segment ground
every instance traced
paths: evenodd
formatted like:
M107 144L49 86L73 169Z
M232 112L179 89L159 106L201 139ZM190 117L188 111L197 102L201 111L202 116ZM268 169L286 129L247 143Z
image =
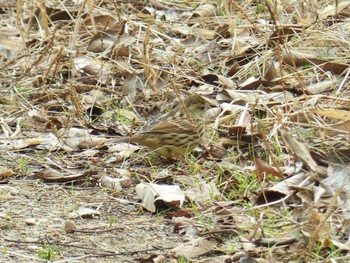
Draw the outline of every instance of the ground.
M0 246L0 262L314 262L347 262L349 258L349 148L349 93L350 1L162 1L23 1L16 2L0 2ZM196 124L204 130L201 142L193 151L174 156L171 151L144 147L141 141L133 141L135 134L147 131L157 145L174 138L186 143L195 131ZM186 98L195 93L204 100L206 109L186 105Z

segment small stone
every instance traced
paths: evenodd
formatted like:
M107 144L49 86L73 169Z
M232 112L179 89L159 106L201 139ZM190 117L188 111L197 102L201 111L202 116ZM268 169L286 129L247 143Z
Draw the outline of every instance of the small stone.
M25 221L26 224L29 225L35 225L36 221L36 219L34 218L27 218Z
M6 219L7 217L6 213L1 213L0 211L0 218L2 219Z

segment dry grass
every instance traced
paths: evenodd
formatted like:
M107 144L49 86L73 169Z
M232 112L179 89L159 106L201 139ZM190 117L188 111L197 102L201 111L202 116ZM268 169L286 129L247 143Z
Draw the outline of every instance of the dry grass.
M197 1L85 1L79 2L22 0L15 3L8 1L0 2L0 125L1 181L7 188L0 189L0 199L4 204L0 211L2 233L0 237L3 256L10 262L31 261L52 257L60 262L91 262L97 258L106 262L118 262L162 255L167 262L222 262L251 256L260 261L293 262L344 261L348 260L348 202L350 102L349 90L350 4L346 1L215 1L215 5ZM140 147L112 143L115 137L131 135L145 123L168 111L187 95L194 93L201 94L211 105L205 120L208 124L203 146L186 159L171 163L165 163L152 153ZM172 213L151 214L142 209L134 188L138 183L147 181L159 184L178 184L188 197L183 209L168 208ZM98 213L74 217L71 213L83 207L94 208ZM65 232L63 226L71 219L79 228ZM104 175L119 180L107 185L101 183ZM114 238L118 233L112 224L123 232L119 243ZM194 241L202 242L198 252L192 246ZM49 194L58 190L62 195ZM188 252L180 243L191 248ZM32 203L26 203L26 195ZM27 219L35 218L35 224ZM106 231L103 237L97 234ZM77 249L66 244L75 244Z

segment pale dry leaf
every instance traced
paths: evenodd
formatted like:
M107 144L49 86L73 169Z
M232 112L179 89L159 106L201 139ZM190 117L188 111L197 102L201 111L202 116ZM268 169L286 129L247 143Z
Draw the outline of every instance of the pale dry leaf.
M124 26L124 24L113 16L109 15L105 15L91 16L90 15L85 17L87 18L81 23L80 32L81 33L85 32L85 30L90 31L99 32L103 32L108 30L116 32L118 32L121 30L121 26Z
M120 191L122 190L122 188L128 187L132 185L132 180L130 176L130 172L128 170L118 168L120 169L115 169L115 174L116 172L117 176L122 176L117 178L104 175L100 180L101 186Z
M45 138L24 138L26 139L8 140L9 139L1 140L3 144L0 144L0 150L6 150L10 151L13 150L17 150L26 148L39 145L45 143Z
M191 200L197 204L204 204L208 201L213 200L220 200L223 198L219 190L217 189L216 182L214 181L209 182L201 181L194 185L189 187L188 188L185 192L186 197L187 197Z
M326 173L326 168L318 165L312 157L310 153L309 149L306 144L299 142L295 137L288 134L281 130L281 134L283 139L292 152L294 153L313 171L319 172L320 174L325 175Z
M108 139L99 137L100 136L90 134L92 130L88 130L76 128L72 127L74 128L66 129L63 128L58 131L59 139L60 137L60 142L74 150L78 150L84 148L89 148L101 146L104 143L108 141Z
M72 70L72 77L77 76L79 72L84 74L98 78L100 82L104 83L110 80L111 76L114 74L113 69L114 64L109 61L106 61L99 58L92 58L85 56L81 56L76 58L73 60L75 70L77 71Z
M91 90L91 91L80 94L80 98L84 108L87 109L92 107L93 106L99 106L102 104L99 102L104 100L106 95L105 94L103 91L95 89L96 90Z
M142 78L142 76L138 76L137 74L132 74L127 77L122 84L122 85L121 89L123 94L127 96L130 101L133 102L138 92L142 91L146 85L143 81Z
M99 32L92 37L87 47L87 49L88 51L97 53L102 52L113 46L118 37L117 35L113 35L111 34L115 32L103 32L105 33Z
M239 84L240 87L246 89L254 89L258 88L258 87L261 83L261 78L259 77L252 76L246 79L246 80Z
M192 17L210 17L215 16L216 12L216 6L212 4L203 4L198 6L193 13Z
M336 238L331 238L333 239L330 239L331 243L337 248L341 251L349 251L350 249L349 243L347 242L345 243L341 241L334 239Z
M256 253L256 245L250 240L249 240L242 235L239 238L242 243L244 251L248 252L252 252L255 251Z
M178 256L182 256L188 259L200 257L200 256L205 254L213 250L216 246L216 241L213 239L198 238L191 240L188 242L181 244L177 247L171 250Z
M75 156L80 157L91 157L96 156L100 153L99 150L95 149L87 149L85 150L84 150L80 152L75 153Z
M133 123L141 123L140 117L135 113L135 111L127 109L128 108L120 108L116 110L116 115L118 116L118 120L120 117L122 121L127 120Z
M160 185L152 183L140 183L135 188L137 195L141 198L142 202L142 206L151 212L155 212L157 207L156 204L157 201L170 206L181 207L184 201L185 197L184 193L181 190L178 185Z
M325 80L323 81L319 81L310 85L305 87L305 91L306 90L311 94L320 94L324 92L334 90L336 86L337 85L336 80Z
M71 151L71 148L62 144L58 138L57 139L56 135L50 132L45 135L44 140L41 144L37 146L37 149L43 149L51 151L59 149L62 149Z
M326 192L325 188L317 186L313 186L312 189L313 198L312 202L317 203L319 202L321 198Z
M319 19L325 19L329 16L333 16L340 13L341 12L350 6L350 2L348 1L337 1L332 4L325 7L321 10L320 11L318 14Z
M122 179L117 178L113 178L109 176L105 175L100 179L100 183L102 187L105 187L113 190L117 192L119 192L123 189L122 188L120 181Z
M105 160L105 161L109 163L120 162L125 160L130 157L131 153L132 154L141 148L139 146L128 143L117 143L117 144L111 147L109 147L108 152L113 154L106 157Z
M80 218L78 217L85 218L92 218L100 215L100 212L95 209L94 209L87 207L79 207L78 210L72 212L68 214L68 218L72 219L73 218Z
M291 48L287 48L289 49L283 49L282 51L283 57L283 61L289 65L294 66L300 66L305 64L310 59L314 59L318 58L313 54L311 53L307 53L295 50Z
M216 35L215 31L204 28L200 28L195 31L196 36L197 34L203 38L203 39L210 40L214 39L215 35Z
M226 89L232 89L237 87L236 83L232 80L222 75L216 74L210 73L212 74L207 74L202 76L201 78L206 82L214 85L222 87Z
M169 35L181 36L185 37L186 36L193 35L194 33L193 28L183 24L175 24L173 25L167 25L165 29Z

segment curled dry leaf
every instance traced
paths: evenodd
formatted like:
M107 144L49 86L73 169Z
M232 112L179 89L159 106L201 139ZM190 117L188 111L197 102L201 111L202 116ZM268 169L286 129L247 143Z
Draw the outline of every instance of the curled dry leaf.
M116 40L117 40L117 36L113 35L110 34L113 32L107 32L109 31L105 32L100 32L94 35L90 41L87 48L88 51L97 53L102 52L111 47L114 45Z
M120 21L109 15L102 15L98 16L86 16L86 18L82 24L81 22L81 25L79 33L82 34L86 32L94 31L95 32L102 32L111 31L116 32L123 31L123 27L126 25L124 23Z
M282 53L283 55L284 62L293 67L305 66L305 65L309 64L313 64L317 65L322 69L325 71L329 71L335 74L341 74L350 67L346 64L345 63L341 63L319 59L316 54L302 52L289 48L287 49L283 49Z
M155 212L157 208L164 205L172 207L181 207L184 201L185 197L184 193L180 190L179 186L175 185L160 185L152 183L141 183L136 186L136 192L138 196L142 199L142 206L151 212Z
M122 176L121 178L115 178L105 175L100 179L101 186L116 190L121 191L122 189L123 188L131 186L132 182L129 171L125 169L118 169L115 171L117 175Z
M304 184L306 179L307 179L307 175L303 173L299 173L284 180L278 183L272 187L265 190L261 193L259 195L255 203L258 205L263 205L272 202L280 200L289 195L293 193L292 192L291 187L296 186L299 188L299 185L301 188Z
M90 58L85 56L83 57L79 57L74 60L75 67L76 71L73 71L73 76L80 75L79 72L89 76L91 78L97 79L100 83L106 83L110 81L112 77L116 75L125 77L130 75L134 71L131 66L131 65L125 62L121 61L115 61L114 63L97 58Z
M113 178L106 175L105 175L103 176L102 177L100 181L101 185L101 186L106 187L115 191L119 192L123 189L122 188L120 181L122 179L117 178Z
M111 163L115 162L119 162L123 161L128 158L129 158L131 154L140 149L140 147L139 146L128 143L119 143L109 148L108 151L110 153L114 153L106 157L106 162Z
M336 81L334 78L333 80L329 80L319 81L310 85L306 86L305 89L307 91L311 94L320 94L327 91L331 91L334 90L335 85L337 85Z
M45 166L47 167L35 173L34 174L35 177L41 179L45 182L61 182L61 183L79 180L80 179L93 175L96 172L90 171L85 171L84 173L67 175L67 172L62 172L54 169L48 166Z
M78 217L85 218L92 218L100 215L100 212L95 209L90 208L86 207L79 207L78 210L74 211L70 213L69 212L68 218L80 218Z
M76 128L65 129L63 128L58 131L58 135L60 138L60 142L69 147L73 150L77 150L96 147L100 146L106 142L108 141L108 139L99 137L100 136L90 134L92 130L88 130Z
M198 6L193 13L192 17L210 17L215 16L216 12L216 6L212 4L204 4L199 6Z
M213 85L222 87L226 89L232 89L237 88L237 84L232 80L222 75L214 74L206 74L208 75L204 75L201 77L205 82L210 84Z

